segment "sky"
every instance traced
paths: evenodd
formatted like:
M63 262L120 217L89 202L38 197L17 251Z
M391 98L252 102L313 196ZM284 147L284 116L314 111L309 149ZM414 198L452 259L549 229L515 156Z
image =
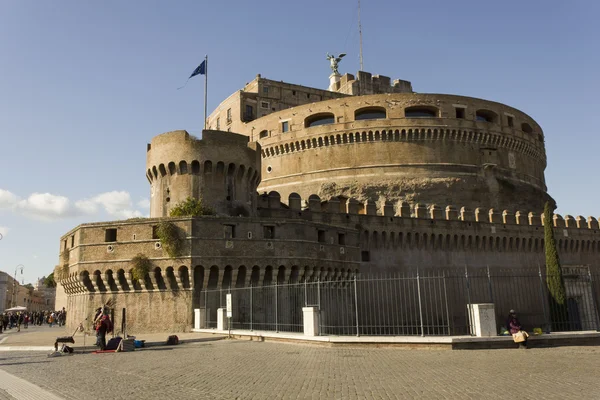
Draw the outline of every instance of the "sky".
M51 273L59 260L59 237L80 224L149 215L149 184L145 177L145 147L155 135L182 128L199 137L203 123L203 76L192 78L184 89L177 90L207 54L209 58L208 111L259 74L266 78L326 89L330 72L326 53L348 53L340 64L340 73L359 71L358 6L355 0L160 1L0 0L0 236L0 270L12 275L20 264L17 280L28 283ZM472 0L432 0L425 2L394 0L361 0L364 71L411 81L416 92L457 94L497 101L524 111L544 128L548 163L546 174L547 188L558 204L557 213L600 217L600 187L594 175L600 153L599 131L596 124L600 103L600 24L595 20L600 13L600 1L519 0L490 1Z

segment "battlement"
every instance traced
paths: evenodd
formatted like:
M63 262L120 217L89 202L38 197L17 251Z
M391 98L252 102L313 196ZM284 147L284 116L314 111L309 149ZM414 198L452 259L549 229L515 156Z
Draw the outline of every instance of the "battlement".
M413 93L412 84L408 81L397 79L392 82L389 77L381 75L371 75L371 73L363 71L359 71L356 78L352 74L346 73L335 83L334 92L358 96L363 95L393 93Z
M477 208L472 209L450 205L443 206L433 205L426 206L419 203L412 205L406 202L401 201L394 203L387 201L378 204L371 200L362 202L353 198L334 197L323 201L318 195L314 194L305 199L295 193L290 194L288 198L288 204L281 203L281 198L278 192L273 191L259 196L258 207L263 209L280 210L286 210L292 213L307 211L314 213L320 213L358 215L420 219L452 221L475 222L506 225L541 226L545 224L543 213L537 213L533 211L518 211ZM563 218L560 214L553 214L552 224L556 228L591 230L595 233L599 228L598 219L592 216L584 217L567 215Z

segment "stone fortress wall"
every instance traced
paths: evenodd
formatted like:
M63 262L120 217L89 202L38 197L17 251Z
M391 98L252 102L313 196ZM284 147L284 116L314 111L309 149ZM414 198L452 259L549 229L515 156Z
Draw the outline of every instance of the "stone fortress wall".
M547 198L544 172L546 161L542 130L536 122L524 113L501 104L462 96L404 93L353 97L326 101L297 107L268 115L253 122L253 127L260 132L263 159L260 191L277 191L285 197L294 191L306 197L314 192L325 198L340 195L366 200L437 204L458 203L472 208L481 207L541 209Z
M146 331L161 329L153 326L157 313L172 316L165 319L172 329L188 329L192 324L192 307L199 304L199 291L205 289L257 286L261 285L350 279L355 273L376 273L408 270L416 268L508 267L517 269L544 265L543 220L537 213L460 208L402 204L397 212L389 202L378 210L375 202L333 198L323 202L316 194L305 200L293 193L284 204L277 192L258 197L257 217L225 217L171 218L186 235L184 250L179 258L170 258L152 234L160 219L121 221L80 225L62 238L62 254L69 266L69 276L60 282L66 294L68 309L72 310L68 323L75 326L97 307L111 298L118 306L128 307L130 329ZM555 214L553 220L561 259L565 265L588 265L599 268L600 238L597 218L565 217ZM155 266L143 282L135 282L131 275L131 258L140 253L147 255ZM107 242L106 230L117 229L115 240Z

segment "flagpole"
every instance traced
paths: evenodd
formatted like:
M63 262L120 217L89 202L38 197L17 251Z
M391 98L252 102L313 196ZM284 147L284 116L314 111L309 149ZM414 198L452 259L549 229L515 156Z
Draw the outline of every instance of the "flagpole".
M204 129L206 129L207 117L207 87L208 67L208 58L206 54L205 56L205 77L204 98Z

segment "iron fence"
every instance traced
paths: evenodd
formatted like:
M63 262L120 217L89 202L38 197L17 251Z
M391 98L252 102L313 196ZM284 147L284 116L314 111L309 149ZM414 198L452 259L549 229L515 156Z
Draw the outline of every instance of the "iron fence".
M202 290L195 293L194 307L204 309L204 325L208 328L217 328L217 309L226 307L225 294L232 294L232 317L229 321L231 329L260 330L283 332L303 332L303 307L316 307L319 311L319 333L325 335L468 335L474 333L468 304L494 303L498 330L506 326L506 319L510 310L515 309L526 331L538 327L545 331L600 330L598 307L600 288L600 276L593 274L588 267L570 267L563 269L562 279L565 290L565 300L561 305L551 298L546 282L548 278L542 268L527 270L503 270L484 268L466 268L462 270L430 270L396 274L369 276L356 276L346 280L305 282L240 288Z

